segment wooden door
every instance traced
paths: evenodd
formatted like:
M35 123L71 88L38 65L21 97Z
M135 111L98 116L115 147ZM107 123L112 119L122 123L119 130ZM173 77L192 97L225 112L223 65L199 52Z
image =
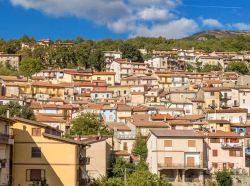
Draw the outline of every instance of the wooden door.
M190 167L194 167L195 163L195 158L193 157L187 157L187 166Z
M172 166L172 157L165 157L164 161L166 162L164 162L165 166L170 167Z

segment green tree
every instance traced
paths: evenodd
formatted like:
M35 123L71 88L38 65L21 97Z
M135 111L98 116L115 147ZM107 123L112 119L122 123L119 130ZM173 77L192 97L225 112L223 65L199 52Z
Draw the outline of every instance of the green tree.
M90 113L86 113L72 120L71 125L72 123L71 131L70 129L70 134L71 136L80 135L96 135L99 133L103 135L107 135L112 134L100 120L96 114Z
M17 73L16 69L11 68L7 68L7 67L1 64L0 65L0 75L7 76L13 76L18 75L18 71Z
M18 102L14 102L12 101L7 104L5 105L0 105L0 115L6 117L7 113L7 110L9 110L9 113L10 117L15 117L15 116L27 119L34 119L34 114L32 109L26 106L21 106Z
M249 71L248 67L246 63L241 61L237 61L233 62L229 63L229 64L226 70L228 71L232 71L237 72L243 74L247 74Z
M118 159L117 157L112 165L112 175L115 177L124 177L125 171L126 168L126 174L128 174L132 173L135 169L135 168L134 164L127 162L124 158L120 157L118 157Z
M202 69L203 72L219 71L221 70L221 67L218 65L213 65L205 64Z
M41 60L35 59L29 57L27 58L23 58L20 64L20 65L19 69L21 74L28 77L29 75L29 77L35 73L38 72L43 69L43 66L40 61Z
M126 44L123 44L120 48L120 49L122 53L122 57L125 58L126 58L134 62L143 62L143 58L141 53L137 48L132 45L128 44L124 43Z
M103 53L101 50L92 50L90 55L89 60L90 66L94 67L96 70L100 71L104 70L105 66L104 54Z
M126 185L129 186L162 186L171 186L171 184L164 178L158 177L157 175L153 174L148 171L144 171L138 170L140 171L135 171L135 172L128 176L127 183Z
M231 175L231 172L230 172L225 169L221 171L218 171L216 174L216 181L218 182L219 186L232 186L233 183Z
M110 178L101 178L97 180L93 180L90 184L90 186L124 186L124 182L123 182L122 178L116 177L112 177Z
M136 137L136 139L133 145L132 153L136 155L141 156L139 157L145 160L147 158L148 148L147 150L146 139L139 133Z

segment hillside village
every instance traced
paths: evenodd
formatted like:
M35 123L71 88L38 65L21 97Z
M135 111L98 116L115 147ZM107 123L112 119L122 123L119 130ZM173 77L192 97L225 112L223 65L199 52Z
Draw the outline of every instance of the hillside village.
M150 172L159 176L165 176L169 182L174 185L183 184L190 185L194 183L202 185L206 182L208 175L223 169L227 169L240 175L249 175L250 159L250 77L247 72L228 70L231 63L244 63L249 69L250 59L250 52L207 52L203 50L174 48L166 51L153 50L148 58L142 62L132 61L124 57L120 50L104 51L105 66L102 71L91 68L80 67L72 68L48 67L37 72L28 77L20 75L14 76L0 76L0 105L7 105L14 102L33 111L34 117L27 119L10 113L8 109L0 118L0 185L7 185L11 183L16 186L22 186L46 180L47 184L52 186L61 185L69 186L88 185L90 180L109 176L109 172L112 167L112 160L119 157L136 165L143 157L133 152L133 147L139 135L144 139L147 150L145 161ZM98 131L92 135L71 135L71 131L74 121L81 116L88 116L89 114L95 115L104 128L108 130L109 134L102 134ZM21 54L14 54L0 53L0 62L3 66L7 64L18 70L23 57ZM42 40L32 45L23 43L21 47L33 50L38 46L71 47L75 43L53 43L49 40ZM148 54L147 49L138 49L143 56ZM212 68L209 72L201 71L206 67Z

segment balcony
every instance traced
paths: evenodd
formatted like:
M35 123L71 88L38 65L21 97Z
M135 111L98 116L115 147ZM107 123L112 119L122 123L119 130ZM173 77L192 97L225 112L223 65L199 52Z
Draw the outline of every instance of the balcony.
M221 143L221 148L227 149L228 148L242 148L243 147L243 143L241 142L239 143Z
M230 96L225 96L223 95L219 98L222 100L231 100L232 97Z
M136 138L136 134L115 134L115 137L119 139L135 139Z
M0 133L0 144L3 143L4 144L8 144L10 137L11 136L6 134Z
M79 161L79 165L89 165L90 161L90 157L80 157Z
M203 166L200 164L195 164L179 163L168 163L170 164L159 163L158 165L159 169L203 169Z

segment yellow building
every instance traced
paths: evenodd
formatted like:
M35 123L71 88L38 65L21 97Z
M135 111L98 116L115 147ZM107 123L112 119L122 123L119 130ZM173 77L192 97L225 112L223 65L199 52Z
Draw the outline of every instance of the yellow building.
M226 132L230 132L230 122L226 120L208 120L208 126L210 131L212 131L216 132L218 130Z
M49 126L33 121L20 118L14 118L15 122L13 125L13 133L15 141L13 155L13 186L28 186L35 182L42 183L45 179L47 184L53 186L74 186L83 185L86 180L86 166L88 158L86 158L85 145L84 143L68 139L61 137L61 131Z
M114 86L115 82L115 72L94 72L92 76L92 81L97 80L102 80L106 81L106 83L110 86Z
M63 84L52 84L48 82L36 82L32 84L32 93L35 94L46 94L50 96L51 97L56 97L64 99L64 95L65 85Z
M6 186L10 184L11 182L11 167L10 163L11 157L11 151L13 143L13 139L11 139L10 125L14 122L11 120L6 118L0 117L0 185L2 186Z

